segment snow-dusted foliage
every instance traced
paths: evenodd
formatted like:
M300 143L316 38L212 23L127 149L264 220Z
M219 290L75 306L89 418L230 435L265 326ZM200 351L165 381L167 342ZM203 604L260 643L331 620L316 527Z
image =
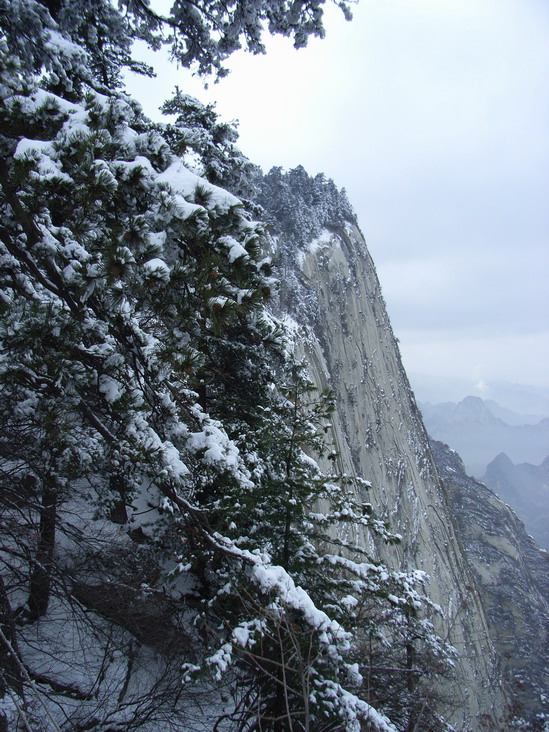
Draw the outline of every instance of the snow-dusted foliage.
M110 2L15 2L1 5L0 209L0 456L2 540L0 546L0 728L42 730L347 729L397 729L365 686L361 643L374 618L380 643L388 645L402 630L397 617L420 620L422 575L393 572L371 559L357 540L345 541L337 527L350 525L349 536L371 531L387 542L396 540L366 502L351 498L367 486L365 480L323 475L313 457L327 450L322 436L330 424L330 395L315 395L301 366L289 358L289 335L265 306L276 285L265 249L265 229L234 194L216 185L249 170L229 133L197 101L178 97L179 126L166 129L147 122L136 103L115 88L134 36L154 39L160 24L145 2L125 2L122 14ZM227 54L242 33L259 44L255 22L268 18L273 31L292 33L298 42L320 29L321 3L254 3L223 3L232 13L214 56L205 40L204 57L190 44L185 52L205 70ZM223 17L221 4L178 6L177 28L187 27L187 44L204 42L196 29ZM412 713L399 710L407 724Z
M280 299L302 323L313 324L318 314L318 305L309 288L303 286L303 282L299 275L301 262L305 253L309 248L319 246L330 238L333 231L343 232L348 224L356 224L356 217L348 200L345 190L339 190L332 180L321 174L311 177L302 166L286 171L279 167L274 167L265 176L255 181L258 191L257 200L263 208L276 244L274 256L279 271L283 273L281 280Z
M344 190L339 190L332 180L319 173L311 178L302 166L285 172L279 167L274 167L264 176L259 185L258 200L264 208L275 230L282 234L287 246L295 249L305 246L318 237L327 226L343 226L347 222L356 222L356 218Z
M235 124L220 121L212 105L204 105L196 99L176 89L175 95L162 106L164 113L177 115L175 123L166 125L164 129L164 135L174 150L186 156L190 164L194 163L195 171L210 181L227 189L242 198L251 199L257 194L257 182L262 178L260 169L249 161L238 149L235 144L238 138L238 132Z
M268 0L194 0L190 2L175 0L165 14L151 0L121 0L114 4L107 0L44 0L33 7L25 0L0 0L2 14L11 6L13 15L27 24L28 38L17 38L18 50L27 55L30 32L47 12L71 39L87 51L89 68L96 82L106 87L120 83L120 70L126 66L140 73L151 74L150 69L132 57L133 39L143 40L155 50L166 44L175 60L201 74L227 75L224 61L238 49L243 48L254 54L265 53L263 39L265 32L291 37L296 48L305 47L310 36L325 37L323 17L326 0L277 0L276 4ZM346 19L350 21L352 0L330 0L341 9ZM55 39L42 46L42 39L36 38L31 41L39 51L55 51ZM5 26L11 32L16 27L9 19Z

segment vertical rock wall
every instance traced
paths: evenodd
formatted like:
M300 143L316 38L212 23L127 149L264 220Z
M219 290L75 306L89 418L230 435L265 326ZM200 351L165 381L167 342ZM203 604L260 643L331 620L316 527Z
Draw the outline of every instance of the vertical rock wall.
M485 616L474 588L475 581L463 559L459 538L454 533L445 496L433 462L426 434L400 359L398 347L391 328L374 266L361 233L355 226L347 225L326 232L299 255L299 271L290 273L294 283L291 296L282 296L283 302L303 330L302 349L310 365L311 374L319 389L330 388L335 392L337 406L334 418L333 438L343 472L361 476L373 483L368 495L378 515L390 521L390 528L404 536L398 547L378 547L380 557L394 566L423 569L431 576L430 595L443 609L445 617L438 630L459 652L455 679L449 690L454 701L453 708L439 709L458 730L504 729L502 721L508 712L496 656L490 639Z

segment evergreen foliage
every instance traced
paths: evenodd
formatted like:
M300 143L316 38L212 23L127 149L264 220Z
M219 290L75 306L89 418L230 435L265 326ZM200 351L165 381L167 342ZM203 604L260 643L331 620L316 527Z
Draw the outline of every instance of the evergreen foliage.
M393 713L394 701L378 703L365 688L361 638L376 625L377 648L402 635L403 621L422 623L422 574L394 572L371 558L357 538L367 531L385 541L396 541L363 497L366 481L322 474L315 459L331 448L323 437L330 424L331 396L315 393L302 366L292 361L288 334L265 306L274 288L264 229L234 195L216 185L219 181L238 189L249 168L234 146L234 133L194 100L179 94L166 108L181 115L175 127L151 125L134 102L116 88L122 66L130 64L131 39L141 37L157 44L162 22L144 2L123 2L124 15L108 2L14 1L1 7L0 204L0 380L1 572L0 597L0 729L64 730L199 729L271 730L396 729L383 710ZM177 53L203 71L218 67L243 34L252 50L259 50L259 20L268 19L272 31L292 33L298 45L321 30L321 3L238 3L176 3ZM311 230L328 218L350 215L332 183L298 170L289 175L300 183ZM401 643L408 660L421 637L416 630ZM307 236L306 215L299 217L300 236ZM407 722L412 719L403 702L397 713ZM206 35L224 24L215 43ZM431 630L423 623L424 637L435 645ZM190 159L205 177L185 165Z
M311 243L328 232L344 233L348 225L356 223L356 218L344 189L339 190L333 181L322 174L311 177L301 165L294 169L285 172L279 167L274 167L264 176L256 181L258 192L256 200L262 207L275 243L273 258L281 274L280 299L300 323L313 324L318 314L316 298L304 284L300 275L301 258Z
M321 173L312 178L301 165L286 172L279 167L274 167L261 180L257 200L263 206L275 232L282 234L281 241L294 250L307 244L320 235L325 227L343 227L346 222L356 223L356 217L349 202L344 189L338 190L334 182Z
M38 29L47 17L55 22L56 29L87 52L88 79L106 89L121 85L121 71L125 67L150 76L152 70L132 57L133 40L143 40L154 50L167 45L174 60L204 75L216 74L221 77L228 73L223 63L236 50L243 48L254 54L265 53L263 38L265 32L291 37L296 48L305 47L310 36L325 37L323 19L325 0L279 0L275 3L262 0L175 0L166 14L157 11L151 0L122 0L115 4L105 0L46 0L30 3L25 0L1 0L0 9L6 18L4 26L17 48L29 60L29 42L32 31ZM37 60L55 56L55 41L43 44L44 38L36 37L30 43L36 47L31 51L35 69ZM347 20L351 20L350 0L332 0L342 11Z
M211 105L206 106L196 99L183 93L177 88L172 98L166 101L161 110L166 114L176 114L177 118L174 124L165 125L164 134L172 148L182 155L195 154L193 171L206 177L209 181L225 188L241 198L250 199L257 195L256 184L261 175L260 169L249 161L235 145L238 138L236 124L222 122Z

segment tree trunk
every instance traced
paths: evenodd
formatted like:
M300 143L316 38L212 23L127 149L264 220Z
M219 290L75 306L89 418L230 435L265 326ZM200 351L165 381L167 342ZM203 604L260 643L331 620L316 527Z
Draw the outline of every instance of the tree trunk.
M56 493L51 487L45 486L43 491L41 504L38 546L30 582L30 588L28 601L30 622L36 621L46 613L49 602L55 540L56 517L57 509Z
M126 484L123 476L119 474L110 476L109 481L110 490L117 493L120 497L113 506L110 512L110 518L113 523L121 524L122 525L127 523L128 517L126 503Z
M23 681L20 667L15 656L18 652L17 643L16 628L11 607L2 577L0 577L0 700L10 688L20 696L23 696ZM8 732L8 724L6 716L0 711L0 732Z

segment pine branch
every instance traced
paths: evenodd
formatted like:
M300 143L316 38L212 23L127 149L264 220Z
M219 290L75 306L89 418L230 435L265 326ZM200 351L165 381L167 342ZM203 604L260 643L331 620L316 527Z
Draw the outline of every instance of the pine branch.
M31 679L38 684L49 686L55 692L63 696L84 701L90 700L94 698L93 694L90 694L83 692L75 686L68 684L64 684L49 677L43 674L33 671L27 667L27 671Z
M14 244L5 230L2 230L2 239L10 251L13 246L19 260L24 262L42 284L64 300L74 314L80 315L81 307L73 298L67 289L53 259L46 260L45 269L50 278L51 283L44 278L28 254ZM10 184L8 167L5 159L0 158L0 185L16 219L19 223L27 239L27 247L32 250L43 238L42 232L31 216L25 209L18 198L16 189Z

